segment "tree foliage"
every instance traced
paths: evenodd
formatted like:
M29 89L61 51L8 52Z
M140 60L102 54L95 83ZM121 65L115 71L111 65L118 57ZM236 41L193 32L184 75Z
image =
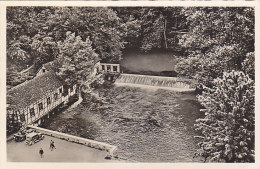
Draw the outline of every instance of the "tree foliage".
M165 50L172 49L170 50L176 49L176 46L178 46L179 31L185 30L188 27L185 23L185 16L181 12L181 7L164 7L166 8L160 7L132 7L130 8L112 8L117 12L119 17L126 23L126 33L125 40L127 43L127 47L131 47L145 52L148 52L154 49L167 49Z
M254 80L255 78L255 53L253 52L249 52L251 53L247 53L246 57L242 64L242 69L245 73L249 75L250 78Z
M87 37L92 42L92 46L103 60L107 62L117 62L120 60L125 43L122 38L125 32L125 24L121 22L115 11L109 8L81 7L8 7L7 12L7 44L8 58L19 60L26 59L28 56L27 62L36 59L36 58L45 62L52 60L56 57L57 53L56 52L57 41L64 41L66 37L66 32L70 31L75 33L76 36L80 36L84 41Z
M77 83L81 88L84 85L90 76L91 72L93 72L94 66L99 59L98 56L92 48L91 41L87 38L84 42L80 36L75 36L75 33L72 33L68 31L66 34L67 38L63 41L59 41L58 43L58 47L59 51L58 59L61 63L61 67L59 69L58 75L69 85Z
M75 37L80 37L84 41L90 42L92 48L99 56L103 62L117 62L121 59L122 53L125 43L123 39L126 27L117 15L115 11L110 8L82 7L7 7L7 57L8 65L24 65L22 69L26 69L26 65L31 65L33 64L36 70L41 67L42 64L55 60L60 55L66 55L58 52L66 52L58 48L58 41L65 42L67 37L66 33L69 31L75 33ZM7 80L12 81L12 78ZM13 70L8 70L9 72Z
M255 149L254 145L255 133L254 134L255 126L254 94L254 81L247 75L240 71L232 71L229 73L224 73L223 78L218 78L213 81L214 87L212 88L204 88L203 94L198 97L199 101L205 108L205 117L197 120L197 129L202 131L204 138L200 143L201 150L200 154L208 161L241 162L254 162L254 157Z
M53 15L50 16L46 24L49 32L58 40L64 40L67 31L75 32L75 36L81 36L83 40L88 37L91 42L93 47L99 55L101 59L107 62L117 62L121 58L122 52L121 50L124 48L124 42L121 37L123 36L123 30L124 24L121 23L120 20L114 11L108 8L80 7L74 7L70 8L56 8Z
M205 108L205 117L198 120L196 126L202 132L203 138L200 143L200 149L199 154L204 157L206 161L243 162L254 162L254 126L255 122L254 105L254 19L254 8L236 8L232 7L224 8L218 8L200 7L198 8L185 8L181 11L186 17L189 30L187 34L183 34L179 41L180 45L186 50L186 55L180 59L176 66L176 71L181 75L198 80L202 94L198 97L200 102Z
M183 35L179 42L181 46L185 48L187 52L186 58L180 58L180 64L176 64L176 69L180 75L185 75L196 79L204 85L211 86L212 80L221 76L224 71L238 70L242 70L242 64L247 54L254 51L254 8L207 8L193 8L183 9L183 13L186 17L189 27L189 33ZM194 64L198 66L189 65L189 63Z

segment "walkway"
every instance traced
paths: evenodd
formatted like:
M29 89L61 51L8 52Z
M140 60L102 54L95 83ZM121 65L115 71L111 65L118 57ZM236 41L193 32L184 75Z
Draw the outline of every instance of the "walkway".
M114 162L116 161L108 160L104 159L107 153L106 151L102 151L79 144L74 143L63 140L48 136L45 136L44 140L41 141L31 146L26 145L25 142L18 143L14 141L11 141L7 143L7 158L9 162ZM51 151L49 147L49 144L51 140L53 140L57 149ZM44 151L44 158L40 158L39 151L41 147Z

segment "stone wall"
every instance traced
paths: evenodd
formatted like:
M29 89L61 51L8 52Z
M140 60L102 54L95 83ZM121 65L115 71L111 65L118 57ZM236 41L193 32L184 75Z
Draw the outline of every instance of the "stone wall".
M113 156L117 148L116 146L110 145L109 144L96 141L84 138L71 135L50 130L38 127L32 126L28 126L28 127L37 131L43 134L51 136L57 138L65 140L72 142L73 142L85 145L89 147L101 150L107 151L109 155Z

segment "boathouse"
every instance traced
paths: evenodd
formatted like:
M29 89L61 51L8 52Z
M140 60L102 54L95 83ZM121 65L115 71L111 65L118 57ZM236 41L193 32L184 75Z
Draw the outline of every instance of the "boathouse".
M43 65L39 70L34 78L19 85L10 89L7 93L7 128L8 132L12 131L15 132L19 130L21 126L25 126L41 122L41 118L45 116L49 116L49 113L55 108L67 102L71 96L76 95L76 85L68 87L65 86L61 79L59 79L55 72L55 62L50 62Z

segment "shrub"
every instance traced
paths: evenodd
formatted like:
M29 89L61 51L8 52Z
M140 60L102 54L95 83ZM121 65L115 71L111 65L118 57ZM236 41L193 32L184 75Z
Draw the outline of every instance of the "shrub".
M204 92L198 98L200 102L205 108L205 117L197 120L196 127L202 132L203 138L199 145L201 146L198 154L204 157L206 161L245 162L254 162L254 152L255 144L254 140L255 136L254 129L255 131L255 121L254 98L254 81L249 78L249 76L240 71L231 71L233 72L223 74L223 78L218 78L213 81L214 87L212 88L204 88Z

